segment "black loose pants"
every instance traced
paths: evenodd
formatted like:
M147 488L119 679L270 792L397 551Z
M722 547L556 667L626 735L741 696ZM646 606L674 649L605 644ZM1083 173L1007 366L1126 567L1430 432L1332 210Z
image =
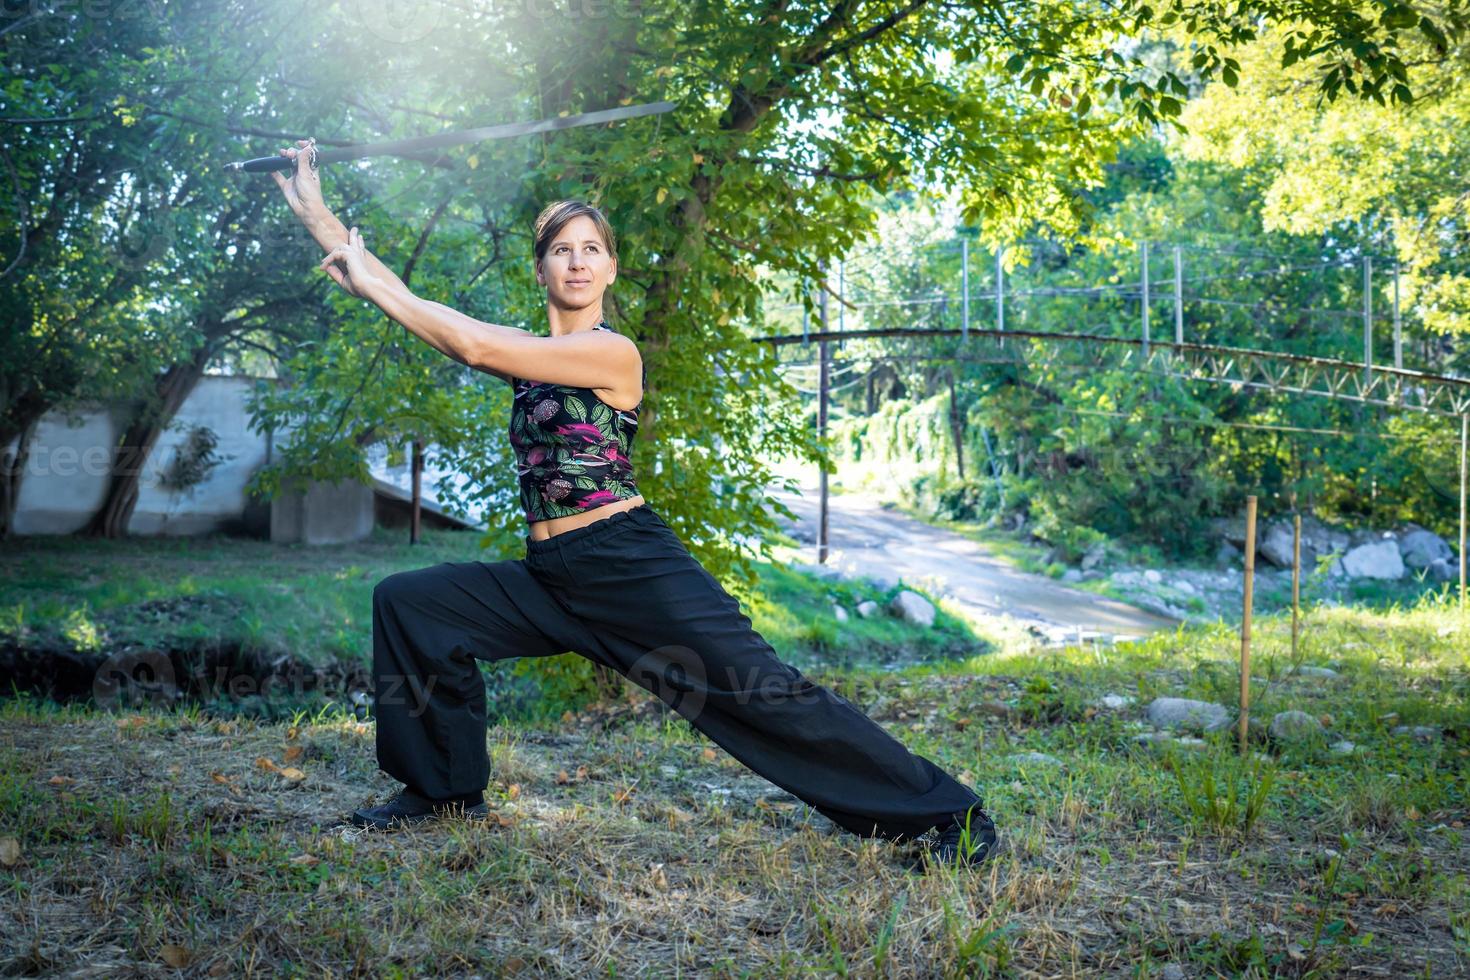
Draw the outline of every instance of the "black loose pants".
M373 593L376 747L380 768L425 797L447 799L482 792L489 780L485 684L475 661L574 652L607 666L655 694L740 762L856 835L909 840L981 803L979 795L927 759L912 752L852 704L781 661L718 581L704 569L650 506L644 504L540 541L527 538L525 558L490 562L450 562L387 576Z

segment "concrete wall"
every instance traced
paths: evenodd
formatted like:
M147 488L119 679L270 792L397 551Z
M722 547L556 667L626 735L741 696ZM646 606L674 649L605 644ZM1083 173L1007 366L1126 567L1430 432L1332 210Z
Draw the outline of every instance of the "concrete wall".
M335 484L313 483L303 489L282 493L271 501L270 540L279 543L332 544L359 540L370 535L374 526L374 488L352 480L345 480Z
M207 374L194 389L141 468L138 502L126 530L135 535L189 535L216 532L248 534L289 542L328 543L355 540L372 533L376 496L407 497L408 467L387 468L385 451L370 452L370 471L382 481L369 486L350 481L334 486L319 485L269 501L250 501L244 487L257 468L267 461L270 439L250 430L246 400L259 378ZM107 406L96 406L69 418L53 411L42 418L32 439L17 504L15 534L72 534L84 527L103 499L110 474L111 451L124 424ZM184 492L167 486L162 478L197 424L209 427L218 439L214 452L221 460L202 481ZM425 473L424 494L426 508L434 506L433 481L441 472ZM394 494L388 484L401 486L402 494ZM275 445L283 443L283 433L276 433ZM443 523L458 523L444 514Z
M127 529L131 535L187 535L227 529L240 520L248 502L243 489L248 477L266 458L266 437L249 431L245 398L256 382L254 378L208 375L200 381L144 463L140 478L138 502ZM33 437L17 503L15 530L17 534L67 534L81 529L103 499L110 473L110 448L120 436L122 421L107 407L97 407L70 420L55 411L42 418ZM209 426L219 441L213 452L223 460L192 488L179 492L160 481L195 425Z

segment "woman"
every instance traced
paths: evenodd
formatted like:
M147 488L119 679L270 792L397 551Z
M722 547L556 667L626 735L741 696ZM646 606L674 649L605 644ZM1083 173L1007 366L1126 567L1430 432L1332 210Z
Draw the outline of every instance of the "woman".
M654 693L742 763L856 835L919 841L939 860L976 866L994 853L997 836L978 794L896 740L851 704L781 661L728 594L638 493L630 458L646 377L637 347L603 320L602 295L618 274L615 238L603 215L591 205L566 200L547 206L535 223L534 256L537 282L546 289L549 337L481 321L412 294L322 203L312 140L280 152L309 161L289 178L273 173L293 210L327 252L320 266L349 294L366 299L443 354L513 385L510 441L517 456L521 503L529 528L524 559L451 563L390 575L375 586L373 600L376 745L380 768L406 785L390 802L353 813L357 825L389 828L445 815L484 816L488 768L485 688L475 661L574 652L609 667Z

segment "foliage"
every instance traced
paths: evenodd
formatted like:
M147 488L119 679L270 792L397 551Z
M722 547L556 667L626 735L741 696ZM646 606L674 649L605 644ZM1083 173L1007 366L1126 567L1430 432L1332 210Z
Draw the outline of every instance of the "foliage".
M211 472L222 463L234 458L235 454L220 454L216 452L219 441L217 433L205 424L190 427L183 443L176 447L169 465L160 476L159 484L177 493L190 491L206 480Z
M1247 493L1259 496L1263 518L1297 506L1325 517L1384 526L1410 519L1450 537L1458 514L1457 426L1450 420L1408 411L1392 412L1316 397L1193 382L1140 365L1136 350L1020 338L975 338L952 347L961 449L957 454L944 361L953 338L934 337L932 358L909 357L909 340L850 340L845 363L867 371L882 400L847 382L860 374L850 368L832 397L833 441L844 478L950 518L1006 520L1017 514L1073 560L1098 533L1162 546L1169 557L1204 558L1211 548L1210 519L1240 511ZM1154 244L1151 278L1172 273L1169 245L1179 246L1186 285L1184 340L1319 356L1361 357L1361 326L1331 314L1361 303L1361 278L1351 263L1323 261L1321 240L1261 230L1257 189L1220 165L1175 158L1170 147L1154 141L1129 150L1130 166L1114 168L1094 196L1107 203L1086 233L1102 245L1055 242L1040 228L1007 276L1006 328L1136 338L1141 330L1136 285L1142 241ZM960 297L957 241L971 233L953 210L894 199L888 205L906 216L884 225L883 248L868 244L849 279L852 298L890 304L848 314L848 330L878 324L903 302L924 313L916 326L955 327ZM971 249L971 330L995 328L993 259ZM1173 296L1167 280L1151 296L1152 336L1173 337ZM1402 327L1407 364L1431 331L1407 310ZM1375 304L1391 297L1391 281L1380 276Z
M1213 833L1248 835L1263 813L1276 777L1276 764L1252 755L1243 757L1230 751L1209 754L1187 750L1170 749L1166 755L1166 766L1174 775L1186 813L1199 828Z
M1274 28L1231 52L1243 66L1242 82L1234 87L1208 86L1183 114L1191 132L1179 148L1187 158L1217 162L1236 170L1259 188L1263 228L1299 236L1357 233L1389 255L1377 271L1389 273L1389 261L1400 264L1400 306L1433 334L1464 332L1470 322L1470 279L1456 235L1468 216L1461 175L1466 170L1470 148L1461 136L1470 116L1470 59L1462 42L1445 49L1431 37L1405 36L1403 82L1418 92L1411 106L1358 102L1325 104L1302 97L1312 69L1302 63L1280 66L1274 60L1283 29Z

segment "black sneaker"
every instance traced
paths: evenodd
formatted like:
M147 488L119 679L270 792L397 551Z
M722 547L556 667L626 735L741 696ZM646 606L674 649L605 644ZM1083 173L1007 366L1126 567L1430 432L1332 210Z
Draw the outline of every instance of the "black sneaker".
M471 797L447 801L434 801L405 787L386 803L356 810L349 819L353 825L388 830L445 817L455 817L474 820L489 818L489 809L481 793Z
M926 851L934 860L951 867L978 867L993 857L998 845L998 835L993 821L983 809L975 805L968 813L968 836L963 816L957 819L947 827L940 829L936 837L926 845Z

